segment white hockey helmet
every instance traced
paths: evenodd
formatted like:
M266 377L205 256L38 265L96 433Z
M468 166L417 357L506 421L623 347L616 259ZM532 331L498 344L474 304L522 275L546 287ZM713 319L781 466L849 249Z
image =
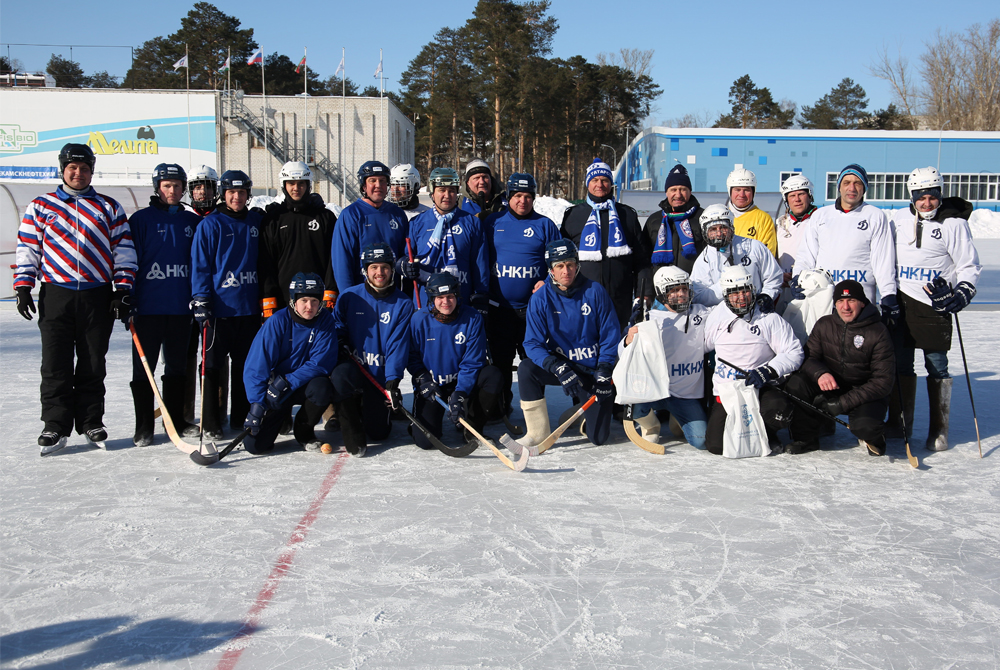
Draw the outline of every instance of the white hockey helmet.
M912 198L915 191L918 191L937 188L937 189L943 189L943 178L937 169L933 167L916 168L911 172L907 181L907 186Z
M802 190L808 191L810 202L814 201L813 188L813 184L809 179L800 173L796 173L789 176L781 185L780 190L783 200L787 206L787 196L791 193Z
M709 206L705 208L699 220L703 232L703 236L707 244L716 248L720 248L728 245L731 241L735 233L733 221L734 219L732 212L725 204L718 203ZM709 229L717 225L724 225L728 228L728 232L725 237L717 239L713 241L708 234Z
M676 312L686 312L691 304L690 285L690 275L679 267L671 265L659 268L654 275L653 282L657 300ZM672 288L681 287L689 288L686 297L682 300L671 300L668 296Z
M389 180L390 189L387 198L390 202L399 205L403 204L410 200L414 194L418 192L420 187L420 176L418 171L410 164L398 164L391 168ZM400 189L402 189L400 196Z
M218 172L213 168L207 165L200 165L193 168L188 175L188 180L189 184L196 181L205 181L218 182L219 178Z
M291 161L283 165L279 174L281 184L283 184L288 181L312 181L312 174L311 170L307 164L301 161Z
M213 206L218 195L218 186L219 176L217 171L210 166L202 164L195 167L188 173L188 191L191 195L193 206L200 209L206 209ZM206 188L202 200L195 200L193 193L195 187L204 185Z
M727 176L727 192L736 187L748 187L756 189L757 183L755 174L751 171L744 168L736 168Z
M727 307L736 315L742 316L748 313L753 309L756 293L756 289L752 278L742 265L725 267L719 280L723 293L723 299ZM730 301L730 296L748 290L750 294L749 299L735 305Z

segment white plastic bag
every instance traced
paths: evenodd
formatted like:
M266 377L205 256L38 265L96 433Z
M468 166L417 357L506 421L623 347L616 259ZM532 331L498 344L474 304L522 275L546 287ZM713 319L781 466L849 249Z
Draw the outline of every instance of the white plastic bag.
M638 332L630 345L626 346L613 371L613 379L617 394L616 402L621 405L652 402L669 397L669 373L664 352L659 323L653 319L638 323Z
M727 413L723 443L723 457L736 458L766 456L771 452L769 445L764 422L760 414L758 397L756 389L746 385L744 380L718 385L720 399Z

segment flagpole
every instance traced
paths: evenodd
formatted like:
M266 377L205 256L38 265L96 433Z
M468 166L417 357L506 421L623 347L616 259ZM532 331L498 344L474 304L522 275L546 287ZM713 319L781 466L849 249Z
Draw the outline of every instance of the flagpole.
M308 74L307 51L307 47L304 47L304 56L303 60L304 64L303 70L304 76L304 108L303 131L303 162L308 163L308 91L307 82Z
M340 139L342 159L341 161L342 181L341 206L345 206L346 196L346 170L343 159L343 155L345 149L343 136L346 128L346 48L342 46L342 59L341 63L342 85L342 114L340 134Z
M188 45L185 43L185 58L186 80L187 125L189 159L188 164L190 170L192 162L191 130L190 111L190 71L188 49Z
M265 152L264 156L268 167L268 181L265 190L265 194L269 195L270 187L272 179L272 162L269 154L268 141L268 128L266 120L266 94L263 51L261 46L261 66L262 88L262 98L263 102L262 115L262 119L264 138L264 144Z
M232 97L231 78L231 46L227 51L227 58L226 62L227 66L227 90L229 91L230 101L230 113L232 109L231 95Z
M388 151L386 145L386 112L384 108L384 80L383 57L382 49L380 47L380 61L379 65L380 75L380 110L383 114L382 125L382 146L383 156L389 161Z

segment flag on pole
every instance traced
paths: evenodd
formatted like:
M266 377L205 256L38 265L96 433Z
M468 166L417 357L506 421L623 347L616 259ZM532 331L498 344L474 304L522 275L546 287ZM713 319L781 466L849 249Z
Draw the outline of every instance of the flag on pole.
M186 55L173 64L173 69L177 70L182 67L188 67L188 56Z
M226 60L220 69L217 71L220 73L226 72L230 70L230 59L228 56Z
M334 75L335 76L344 72L344 68L345 62L344 63L344 58L342 55L342 58Z
M247 65L263 64L262 47L259 47L250 57L247 61Z
M376 70L374 74L374 78L378 78L381 73L382 73L383 69L383 64L381 59L380 57L380 61Z
M298 64L295 71L296 74L301 73L302 68L305 66L306 62L306 56L304 56Z

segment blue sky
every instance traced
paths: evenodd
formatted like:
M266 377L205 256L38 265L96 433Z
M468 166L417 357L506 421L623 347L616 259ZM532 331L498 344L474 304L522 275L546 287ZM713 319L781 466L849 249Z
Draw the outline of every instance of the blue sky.
M728 109L728 89L735 79L748 73L758 86L769 86L776 100L789 99L800 105L811 105L846 76L861 84L869 95L871 109L883 108L893 100L887 84L869 75L867 69L883 46L908 57L913 65L936 30L963 31L975 22L985 23L1000 14L995 3L976 0L957 2L860 3L720 2L686 3L650 2L597 2L593 0L552 0L550 12L559 22L552 55L558 57L583 56L592 62L600 52L615 52L622 48L655 49L653 77L666 92L657 102L650 120L656 123L690 113L715 115ZM442 26L460 27L471 14L475 2L349 2L222 0L213 3L227 14L238 16L268 53L278 51L297 61L308 45L310 67L325 77L333 73L346 46L348 76L363 86L372 82L382 47L388 88L397 89L399 74ZM86 3L51 0L42 3L2 0L0 7L0 48L6 56L9 43L138 45L149 38L173 33L194 3L130 2L119 0ZM102 69L123 76L129 65L129 50L74 48L71 56L89 73ZM52 51L70 57L69 49L57 47L11 47L8 52L30 70L43 69Z

